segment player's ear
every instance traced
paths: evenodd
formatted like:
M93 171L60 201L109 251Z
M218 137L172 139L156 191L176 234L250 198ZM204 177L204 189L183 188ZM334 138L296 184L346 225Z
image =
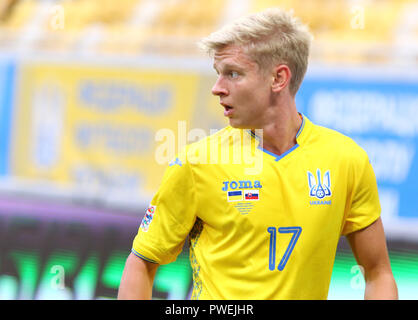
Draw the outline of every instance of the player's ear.
M283 64L279 64L281 65L277 65L274 69L272 80L272 88L273 92L277 92L277 93L281 91L289 84L291 77L291 71L290 69L287 65Z

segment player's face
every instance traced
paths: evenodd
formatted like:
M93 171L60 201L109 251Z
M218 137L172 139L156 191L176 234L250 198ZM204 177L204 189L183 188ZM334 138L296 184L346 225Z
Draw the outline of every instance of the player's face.
M261 71L257 63L252 60L239 46L228 46L215 53L214 60L214 67L218 75L218 79L212 89L212 93L220 98L220 103L224 108L224 115L229 118L230 126L237 128L245 128L250 129L259 128L263 128L268 121L268 108L270 104L272 77L266 76L266 73Z

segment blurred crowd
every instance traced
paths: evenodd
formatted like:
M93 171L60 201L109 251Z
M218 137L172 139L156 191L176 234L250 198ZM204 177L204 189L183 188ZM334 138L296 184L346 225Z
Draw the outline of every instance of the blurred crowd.
M94 55L99 54L119 56L149 54L159 54L183 56L195 56L200 54L195 46L196 40L238 16L274 6L294 10L295 14L310 26L316 40L313 47L312 58L321 62L372 63L416 63L418 59L418 3L413 0L317 0L306 1L286 0L226 0L117 0L1 0L0 5L0 52L20 52L52 53L76 55L81 54Z

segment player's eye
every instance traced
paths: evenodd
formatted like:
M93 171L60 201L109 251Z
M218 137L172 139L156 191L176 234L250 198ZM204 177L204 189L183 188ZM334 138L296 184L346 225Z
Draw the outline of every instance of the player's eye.
M229 74L232 79L237 78L239 76L238 72L234 71L231 71Z

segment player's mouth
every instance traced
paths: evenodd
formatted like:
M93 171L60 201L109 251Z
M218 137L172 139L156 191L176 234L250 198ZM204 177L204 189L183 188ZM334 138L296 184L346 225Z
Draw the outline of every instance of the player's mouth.
M230 106L223 103L220 104L224 107L225 111L224 109L224 116L228 117L231 116L234 111L234 108Z

